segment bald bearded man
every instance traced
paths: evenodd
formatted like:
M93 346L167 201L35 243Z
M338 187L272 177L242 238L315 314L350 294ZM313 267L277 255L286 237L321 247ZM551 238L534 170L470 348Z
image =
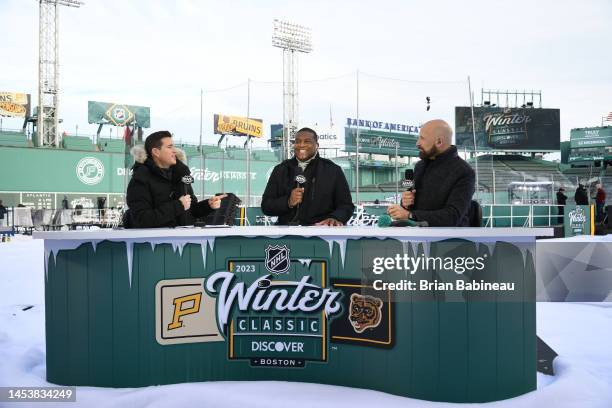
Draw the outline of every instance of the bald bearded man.
M415 187L413 191L402 193L402 205L389 206L388 213L394 220L403 220L426 221L429 226L442 227L469 226L468 212L475 189L475 174L470 165L458 156L457 149L452 143L452 137L453 133L451 127L444 120L432 120L422 126L416 145L419 150L420 161L415 165L414 174Z

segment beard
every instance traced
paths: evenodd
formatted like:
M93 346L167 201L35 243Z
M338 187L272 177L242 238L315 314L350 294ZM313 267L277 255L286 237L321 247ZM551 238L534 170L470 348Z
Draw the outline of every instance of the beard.
M419 152L419 158L423 160L428 159L430 159L436 156L438 152L436 146L432 146L430 150L420 149Z

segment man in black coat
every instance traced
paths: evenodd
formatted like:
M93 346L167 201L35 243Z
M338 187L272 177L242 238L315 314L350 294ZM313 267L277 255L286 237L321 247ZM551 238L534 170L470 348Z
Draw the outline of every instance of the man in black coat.
M566 203L568 197L564 194L565 190L562 186L561 186L556 194L557 203L558 207L558 222L559 224L563 224L564 212L564 207Z
M411 220L424 222L433 227L469 227L469 211L473 194L475 190L475 174L470 165L458 156L456 147L452 145L452 130L446 122L441 120L433 120L423 125L416 145L419 150L420 161L416 164L414 174L414 190L402 193L402 205L389 206L388 213L394 220Z
M294 148L294 157L284 161L273 169L262 198L261 206L263 213L269 216L278 216L277 225L316 225L339 226L346 224L353 213L354 207L348 184L341 168L333 162L318 155L318 136L315 131L309 128L303 128L296 133ZM301 186L296 181L297 174L303 174L305 181Z
M0 220L3 220L5 216L8 212L8 210L3 206L3 202L4 201L0 200ZM0 225L2 224L0 221Z
M584 185L583 184L579 184L576 190L574 198L575 200L576 205L589 205L588 194Z
M190 171L188 166L176 157L176 151L171 138L171 134L166 130L153 133L147 137L144 148L137 146L131 150L135 160L132 177L128 185L126 201L129 209L124 219L124 227L129 228L139 228L174 227L194 224L196 218L204 217L214 210L220 207L220 202L224 195L198 202L189 183L185 184L182 179L185 176L190 176Z

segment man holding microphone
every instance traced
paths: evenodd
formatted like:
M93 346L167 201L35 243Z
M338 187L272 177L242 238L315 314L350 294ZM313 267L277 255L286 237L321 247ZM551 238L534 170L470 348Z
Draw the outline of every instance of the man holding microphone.
M414 176L414 190L403 192L401 205L393 205L389 207L388 213L394 220L409 220L424 223L431 227L469 227L469 211L471 202L475 189L475 174L470 165L458 156L456 147L452 145L452 129L444 120L432 120L422 126L416 146L419 150L420 161L415 165Z
M262 198L261 206L263 213L269 216L278 216L278 225L306 225L329 226L342 226L349 220L354 210L354 206L347 181L341 168L333 162L318 155L318 134L310 128L302 128L295 134L294 157L284 161L273 169Z
M204 217L220 207L221 201L226 195L220 195L198 202L191 186L192 179L188 165L177 158L177 153L172 141L172 134L167 131L157 131L148 136L145 142L144 149L140 146L136 146L131 150L135 160L133 168L133 175L128 185L126 199L129 210L124 216L124 228L144 228L171 227L193 225L196 219Z

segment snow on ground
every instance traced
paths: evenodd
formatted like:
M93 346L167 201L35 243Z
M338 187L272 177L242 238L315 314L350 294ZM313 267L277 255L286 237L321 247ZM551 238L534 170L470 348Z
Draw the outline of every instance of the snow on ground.
M538 374L538 390L514 399L485 404L457 404L435 403L389 395L381 392L315 384L280 382L217 382L182 384L131 389L113 389L86 387L77 387L77 402L62 404L69 407L159 407L189 405L212 407L334 407L376 406L413 408L420 407L460 407L480 405L497 408L535 407L578 408L612 408L612 303L539 303L537 308L538 335L560 355L555 361L556 377ZM18 235L11 243L0 243L0 386L53 386L45 381L44 298L43 242ZM0 403L0 406L29 406L25 403ZM60 406L61 404L49 403L44 406ZM24 311L26 306L34 306Z

